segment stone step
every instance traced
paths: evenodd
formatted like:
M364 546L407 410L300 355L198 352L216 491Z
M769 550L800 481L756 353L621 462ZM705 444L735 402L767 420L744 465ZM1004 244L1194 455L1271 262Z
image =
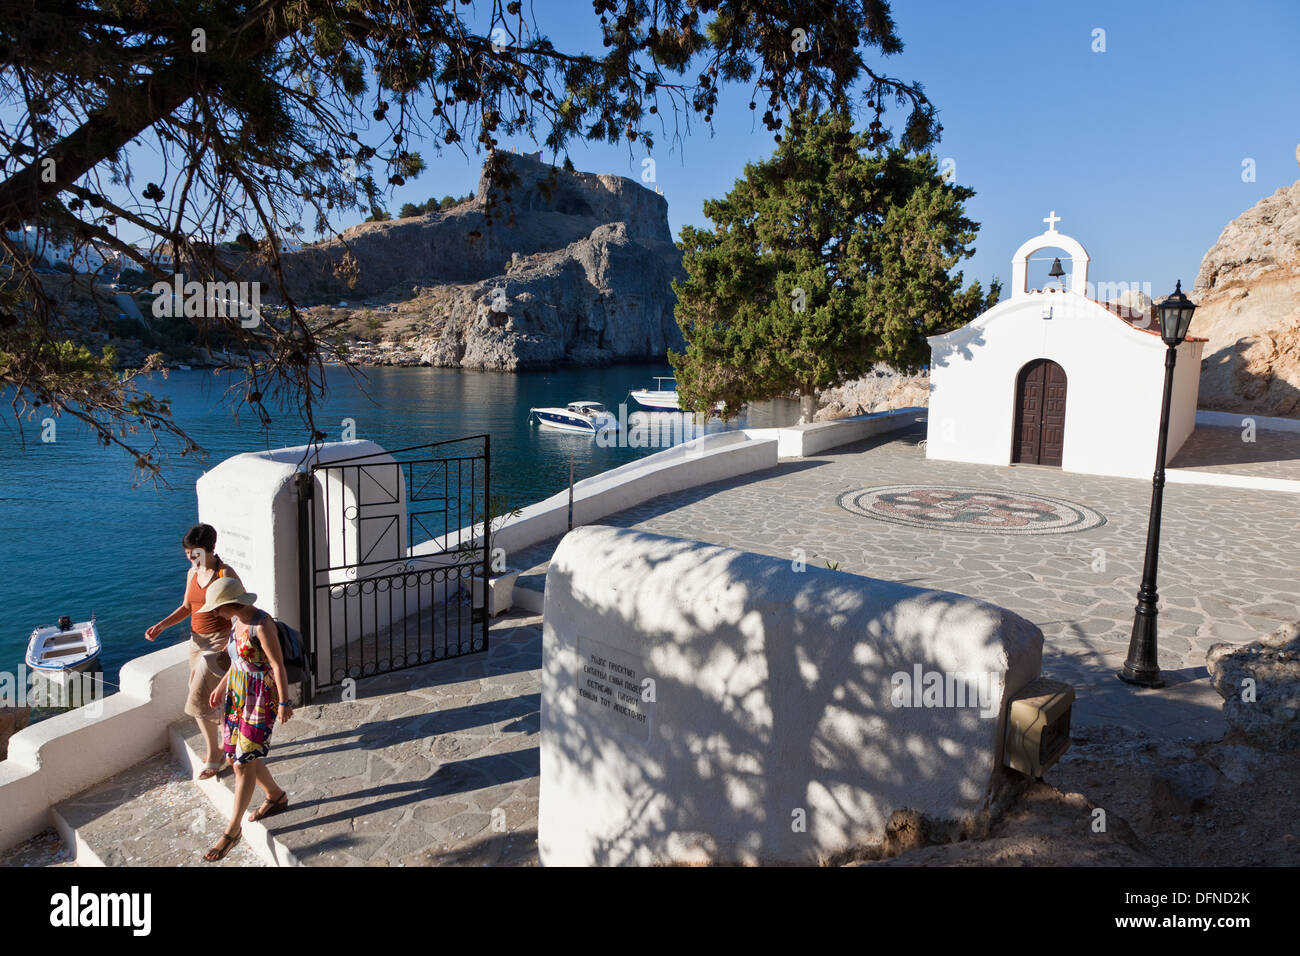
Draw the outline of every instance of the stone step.
M200 781L194 779L203 765L203 755L194 748L191 737L202 747L201 738L193 720L187 719L172 724L169 730L172 757L193 782L194 791L200 795L213 815L222 821L227 821L234 806L233 788L225 783L233 777L229 770L220 776ZM249 822L246 813L242 828L241 848L249 850L257 856L257 865L284 866L300 866L300 861L286 846L276 840L266 825L260 822ZM259 789L254 794L253 807L259 806L264 796Z
M223 833L226 820L199 789L190 770L175 763L170 753L164 751L52 807L53 824L78 866L212 866L201 856ZM245 823L243 838L218 866L262 866L267 864L250 846L253 825Z
M540 618L514 612L494 619L488 651L367 677L347 693L338 685L320 690L312 704L299 709L291 721L275 728L268 764L276 780L290 794L289 808L259 824L244 824L246 835L265 825L271 834L253 841L282 865L323 866L536 865L538 691L541 660ZM204 743L192 720L170 727L174 752L196 764ZM225 812L233 803L232 774L198 785Z
M546 575L550 559L522 572L516 580L513 597L514 606L536 614L542 614L544 607L544 595Z
M516 580L514 592L514 606L535 614L543 614L545 581L551 557L559 543L559 537L539 542L509 554L509 561L512 566L523 569Z
M58 833L51 827L34 836L0 853L0 867L73 867L77 865L70 850L66 847Z

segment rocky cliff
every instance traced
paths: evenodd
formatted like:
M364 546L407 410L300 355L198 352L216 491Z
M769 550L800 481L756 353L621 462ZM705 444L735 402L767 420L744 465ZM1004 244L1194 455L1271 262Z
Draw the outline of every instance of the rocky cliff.
M1300 418L1300 181L1265 198L1229 224L1204 258L1191 296L1198 305L1190 332L1208 337L1200 389L1200 407L1273 416Z
M682 348L670 282L685 273L669 230L665 198L626 177L561 171L534 156L504 155L516 180L493 193L484 174L474 201L426 216L353 226L338 240L313 246L285 258L291 287L306 301L384 299L393 318L374 323L372 330L401 345L390 349L387 361L504 370L565 364L590 365L622 360L663 358L668 348ZM356 281L346 285L336 273L351 271Z

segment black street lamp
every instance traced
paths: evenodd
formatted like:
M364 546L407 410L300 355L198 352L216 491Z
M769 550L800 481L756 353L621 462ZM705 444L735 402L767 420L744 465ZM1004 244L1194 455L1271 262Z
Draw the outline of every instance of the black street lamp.
M1182 293L1180 279L1175 292L1159 304L1160 334L1167 346L1163 396L1144 566L1127 659L1117 675L1122 681L1143 687L1156 688L1164 686L1157 660L1157 574L1163 489L1165 482L1165 463L1173 379L1177 349L1186 338L1196 306Z

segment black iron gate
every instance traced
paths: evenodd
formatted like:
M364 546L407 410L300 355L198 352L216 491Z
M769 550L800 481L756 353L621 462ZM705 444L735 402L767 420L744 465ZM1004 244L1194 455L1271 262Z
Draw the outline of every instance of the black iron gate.
M354 679L487 650L488 645L489 503L489 435L481 435L338 460L319 461L299 476L299 544L301 575L301 616L309 677L308 692Z

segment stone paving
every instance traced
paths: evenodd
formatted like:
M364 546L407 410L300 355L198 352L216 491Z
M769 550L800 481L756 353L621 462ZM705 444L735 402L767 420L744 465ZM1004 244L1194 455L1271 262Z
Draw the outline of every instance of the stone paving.
M925 460L919 427L838 449L812 459L786 461L764 472L668 495L601 521L839 568L849 572L974 595L1017 611L1041 626L1045 634L1044 671L1076 687L1076 724L1115 724L1158 737L1209 739L1223 734L1220 702L1205 678L1204 653L1215 641L1247 642L1300 615L1300 498L1290 494L1203 486L1167 485L1161 572L1160 660L1170 687L1155 691L1138 691L1113 677L1125 654L1142 563L1150 485L1144 481L1076 475L1034 466L994 467ZM306 865L537 865L541 617L517 611L493 622L488 652L420 666L325 691L274 733L269 766L292 800L289 810L265 821L278 842ZM845 492L896 484L951 485L1052 496L1099 511L1106 524L1075 532L1040 535L972 534L912 527L852 513L837 503ZM193 787L184 774L150 762L135 768L132 787L116 779L74 799L90 816L83 826L110 823L126 835L113 862L197 862L197 833L181 841ZM512 564L531 569L519 585L539 589L555 540L513 554ZM61 861L44 834L0 858L8 866ZM202 746L192 722L177 724L192 749ZM154 848L138 854L142 835L152 827ZM187 790L185 801L168 800L169 786ZM130 796L143 786L152 810Z
M539 761L541 634L539 617L517 614L500 616L491 627L488 651L359 680L348 700L341 686L325 690L273 733L268 766L292 799L288 810L263 821L276 840L305 865L535 865ZM179 725L193 751L203 746L197 730L191 720ZM223 775L222 782L233 789L232 775Z
M64 844L58 834L52 827L31 838L0 853L0 867L71 867L76 865L72 853Z
M769 471L667 495L607 518L600 522L789 558L802 554L810 565L834 564L848 572L971 595L1014 610L1038 624L1045 634L1044 673L1071 683L1080 697L1074 712L1077 723L1116 723L1161 736L1211 738L1224 732L1220 697L1208 686L1204 654L1213 643L1253 641L1300 615L1300 497L1285 493L1190 485L1166 485L1159 584L1162 606L1159 636L1160 662L1169 687L1154 691L1137 690L1114 677L1126 655L1142 568L1151 487L1149 481L1072 474L1037 466L997 467L925 459L923 425L840 448L811 459L784 461ZM850 513L836 504L841 493L873 487L909 483L963 486L1052 495L1093 508L1106 518L1105 525L1076 533L1041 535L966 534L912 528ZM520 582L535 588L557 541L546 541L512 557L513 564L532 569Z
M160 753L57 805L56 810L77 833L104 866L212 866L200 854L215 843L226 823L194 785L188 774L173 763L169 752ZM0 860L2 865L66 865L73 862L73 855L52 829L22 844ZM245 867L265 865L243 841L216 865ZM77 858L77 865L94 864L93 860Z
M1253 441L1242 440L1247 433L1243 428L1198 426L1168 466L1173 468L1295 480L1300 480L1300 432L1289 432L1256 430Z

